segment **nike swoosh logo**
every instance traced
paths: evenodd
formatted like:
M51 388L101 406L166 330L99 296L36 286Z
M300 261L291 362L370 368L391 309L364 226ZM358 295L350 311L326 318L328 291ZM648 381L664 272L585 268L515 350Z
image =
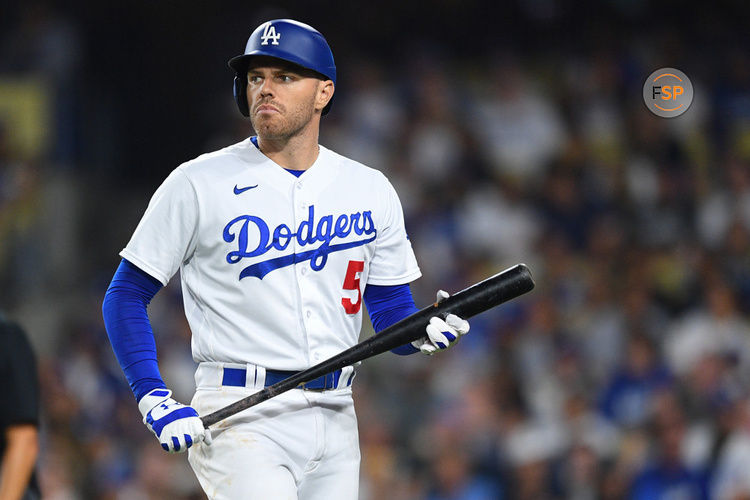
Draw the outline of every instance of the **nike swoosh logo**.
M250 189L252 189L258 187L258 183L256 185L240 188L236 185L235 184L234 191L234 195L238 195Z

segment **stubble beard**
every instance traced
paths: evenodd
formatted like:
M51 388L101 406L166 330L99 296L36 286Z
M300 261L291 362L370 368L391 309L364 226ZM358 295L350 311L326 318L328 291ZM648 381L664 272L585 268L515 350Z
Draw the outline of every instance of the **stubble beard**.
M279 107L280 113L259 117L255 112L251 116L251 123L253 128L260 137L272 140L287 140L299 134L310 122L314 114L314 94L309 101L301 103L294 109L284 112L284 108Z

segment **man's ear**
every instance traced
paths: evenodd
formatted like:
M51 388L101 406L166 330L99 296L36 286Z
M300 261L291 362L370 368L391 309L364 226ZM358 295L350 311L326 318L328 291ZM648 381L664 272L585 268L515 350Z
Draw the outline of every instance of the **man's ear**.
M316 109L323 110L332 98L335 88L334 84L332 80L321 80L318 84L318 89L316 101Z

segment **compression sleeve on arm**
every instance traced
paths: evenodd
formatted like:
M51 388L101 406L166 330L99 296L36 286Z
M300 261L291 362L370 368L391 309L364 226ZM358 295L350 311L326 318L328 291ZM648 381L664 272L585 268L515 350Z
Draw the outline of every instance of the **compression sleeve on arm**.
M364 291L363 298L375 331L379 332L418 311L413 299L409 285L405 284L384 286L367 284ZM409 343L391 350L396 354L403 355L412 354L419 351Z
M106 292L102 308L105 325L115 355L137 400L155 388L166 388L158 368L153 330L147 314L147 307L151 300L162 287L160 282L125 259L122 260Z

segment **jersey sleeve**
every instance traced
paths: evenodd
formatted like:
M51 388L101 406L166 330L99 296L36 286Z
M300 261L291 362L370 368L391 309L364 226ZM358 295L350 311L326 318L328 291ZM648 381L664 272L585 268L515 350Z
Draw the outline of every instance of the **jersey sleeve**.
M165 285L183 263L189 260L195 248L198 220L198 207L195 189L184 172L177 168L171 173L154 194L141 220L127 245L120 255Z
M408 283L420 277L421 275L411 244L406 233L402 207L396 191L386 179L383 195L384 202L383 219L377 235L375 252L371 261L367 283L375 285L395 285Z

